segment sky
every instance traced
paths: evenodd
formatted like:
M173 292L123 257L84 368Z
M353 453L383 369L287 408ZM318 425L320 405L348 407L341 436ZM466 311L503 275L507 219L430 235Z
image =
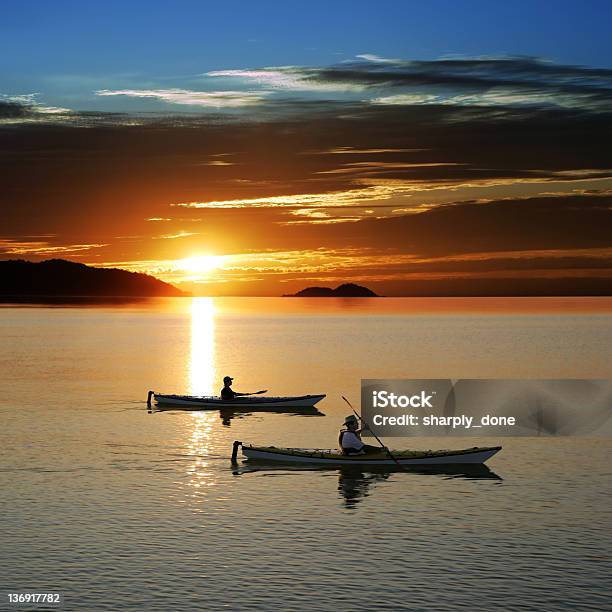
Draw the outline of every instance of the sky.
M0 20L0 207L0 258L40 260L60 257L89 264L143 271L202 295L279 295L313 285L334 286L345 281L361 283L389 296L425 293L532 292L539 287L570 293L597 291L609 284L612 268L612 156L609 145L612 128L612 5L605 2L313 2L213 3L199 2L95 3L61 2L12 4Z

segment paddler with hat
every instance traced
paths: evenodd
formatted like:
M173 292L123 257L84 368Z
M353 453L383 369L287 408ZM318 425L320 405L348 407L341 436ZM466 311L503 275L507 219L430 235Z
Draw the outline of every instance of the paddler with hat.
M233 400L237 397L247 396L254 395L263 394L267 392L267 390L262 390L255 392L251 392L247 393L234 391L231 387L232 383L234 379L229 376L224 376L223 381L224 385L220 393L221 399L228 401Z
M339 435L339 446L342 454L351 455L362 455L370 453L380 453L382 448L365 444L361 441L361 429L359 429L359 421L355 415L350 415L345 418L344 423L345 428L341 429Z

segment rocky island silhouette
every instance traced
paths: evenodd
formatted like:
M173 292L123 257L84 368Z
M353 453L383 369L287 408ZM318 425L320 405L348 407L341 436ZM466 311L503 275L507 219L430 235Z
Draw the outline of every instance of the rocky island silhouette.
M284 295L283 297L381 297L366 287L351 283L340 284L336 289L325 287L309 287L299 291L297 293Z

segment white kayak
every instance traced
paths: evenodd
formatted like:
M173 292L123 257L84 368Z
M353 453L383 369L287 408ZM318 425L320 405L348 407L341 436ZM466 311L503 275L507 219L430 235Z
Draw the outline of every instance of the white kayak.
M261 396L247 396L237 397L231 400L225 400L218 396L196 396L165 394L161 394L150 391L147 402L150 406L151 396L159 406L180 406L204 409L222 409L226 408L268 410L287 408L311 408L325 397L325 394L317 395L291 396L285 397Z
M340 453L335 449L309 449L268 447L247 445L235 441L233 459L237 451L237 446L241 445L243 454L248 460L270 461L274 462L340 465L381 465L392 466L397 465L385 450L365 455L354 455L348 456ZM501 445L494 447L476 447L458 450L395 451L391 452L401 466L420 465L451 465L482 464L502 449Z

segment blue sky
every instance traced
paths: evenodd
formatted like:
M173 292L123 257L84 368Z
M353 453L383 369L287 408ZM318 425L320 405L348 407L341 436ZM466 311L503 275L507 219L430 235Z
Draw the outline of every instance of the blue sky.
M447 56L524 55L546 58L556 63L604 67L612 67L612 39L609 35L612 7L609 2L391 2L150 2L120 2L88 3L69 1L35 2L6 5L0 24L0 95L12 96L36 93L40 103L77 110L161 110L170 106L158 100L95 96L98 90L185 88L191 90L227 89L227 83L199 78L208 71L276 66L329 66L348 61L361 54L409 60L429 60ZM251 84L233 81L232 89L247 89Z

